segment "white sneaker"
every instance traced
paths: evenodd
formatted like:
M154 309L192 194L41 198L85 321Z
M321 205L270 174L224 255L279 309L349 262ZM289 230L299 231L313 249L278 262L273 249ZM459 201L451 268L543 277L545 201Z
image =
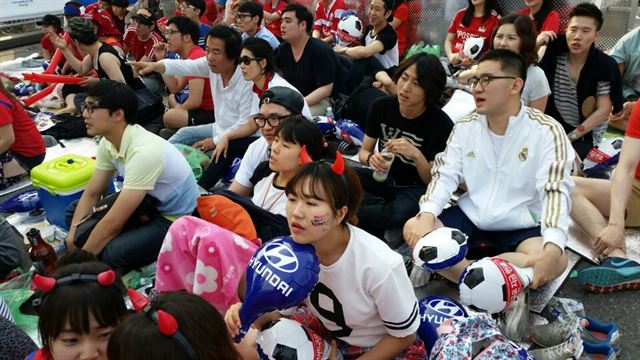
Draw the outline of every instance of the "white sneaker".
M529 355L538 360L555 360L574 359L579 359L582 354L584 348L583 346L583 342L578 331L575 331L567 340L558 345L552 347L528 351Z
M422 287L428 283L431 275L431 273L418 266L414 264L410 274L410 279L412 284L414 288L418 288Z

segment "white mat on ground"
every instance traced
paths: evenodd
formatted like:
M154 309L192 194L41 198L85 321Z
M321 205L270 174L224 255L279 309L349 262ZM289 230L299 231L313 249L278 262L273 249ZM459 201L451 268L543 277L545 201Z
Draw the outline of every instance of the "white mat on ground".
M75 154L87 157L95 157L97 150L97 142L92 138L76 138L78 139L61 140L58 145L48 148L46 154L45 161L49 161L67 154Z
M581 226L570 220L569 234L569 238L567 243L567 247L574 251L587 260L593 263L598 263L596 257L592 254L590 246L591 240ZM640 262L640 229L626 229L625 234L625 239L627 246L627 252L630 259Z

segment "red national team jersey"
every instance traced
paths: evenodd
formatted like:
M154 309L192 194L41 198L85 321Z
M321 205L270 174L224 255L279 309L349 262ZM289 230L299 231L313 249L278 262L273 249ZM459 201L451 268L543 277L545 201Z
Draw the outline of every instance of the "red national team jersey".
M214 105L211 90L210 81L208 77L187 76L189 77L185 77L189 80L194 79L205 79L203 90L202 99L199 109L213 111ZM196 45L191 48L188 55L187 54L187 59L196 59L206 56L205 51L200 47Z
M21 105L15 102L4 94L0 92L0 126L11 124L14 134L14 141L9 150L14 153L18 154L25 157L34 157L44 154L46 150L44 142L34 122L29 116Z
M277 0L275 8L272 5L270 0L265 0L263 7L264 11L274 14L275 13L282 17L282 10L286 7L287 3L283 0ZM280 27L282 22L280 19L273 21L263 20L267 29L273 33L276 37L281 38L281 31Z
M125 52L132 55L135 61L140 61L145 56L153 60L154 58L154 51L153 46L163 42L162 38L156 32L152 32L148 39L144 40L141 40L135 28L128 27L124 39Z
M320 0L316 7L315 18L313 30L319 30L321 34L321 38L327 37L336 33L338 24L343 12L348 9L343 0L333 0L329 5L329 11L327 12L323 0Z
M452 33L456 35L452 44L452 52L455 53L459 51L463 48L466 39L474 37L484 39L484 43L483 52L490 48L491 36L500 19L499 15L494 10L485 22L482 17L473 17L469 25L470 26L464 26L461 22L466 9L461 9L456 14L448 30L448 33Z
M627 136L636 139L640 139L640 101L638 101L634 107L628 122L626 131L625 136ZM640 179L640 164L636 170L636 179Z

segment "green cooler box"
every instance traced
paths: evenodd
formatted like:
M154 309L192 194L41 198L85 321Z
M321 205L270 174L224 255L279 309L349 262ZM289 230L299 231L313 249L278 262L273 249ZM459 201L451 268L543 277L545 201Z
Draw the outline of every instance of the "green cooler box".
M72 154L68 154L50 161L45 162L32 169L31 174L31 179L34 187L37 189L39 197L46 212L47 219L50 224L54 224L66 230L69 230L65 223L65 210L71 202L80 198L95 169L95 160L84 156Z

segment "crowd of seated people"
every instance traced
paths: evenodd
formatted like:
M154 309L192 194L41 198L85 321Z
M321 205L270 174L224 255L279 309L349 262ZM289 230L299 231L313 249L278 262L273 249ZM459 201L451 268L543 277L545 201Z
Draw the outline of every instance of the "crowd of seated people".
M430 275L422 268L406 265L387 231L396 229L410 249L427 234L443 226L459 229L467 235L469 246L533 271L530 288L537 289L558 278L566 270L570 217L587 231L587 244L602 263L579 271L578 280L588 290L599 293L640 288L640 264L630 259L624 228L640 226L640 65L640 28L628 32L608 53L598 47L604 22L602 10L590 3L577 4L563 20L548 0L530 1L515 14L499 14L496 0L470 0L450 20L441 59L423 50L408 54L414 38L413 15L404 1L372 0L369 4L360 42L346 47L337 42L337 25L349 9L343 0L319 0L314 12L297 2L230 0L224 5L202 0L176 0L176 14L163 21L147 0L129 9L119 0L103 0L84 14L76 2L65 4L65 16L70 16L67 32L55 16L43 17L43 55L49 60L57 50L66 58L61 68L89 78L81 84L62 87L67 109L81 115L90 136L100 135L95 172L81 198L69 207L67 247L117 269L131 269L157 261L159 255L180 240L188 247L191 239L177 235L181 217L192 215L208 220L227 208L196 208L204 191L231 201L248 213L262 243L284 234L297 243L313 245L321 263L319 284L292 318L330 335L332 352L373 358L427 359L427 348L416 335L420 320L411 312L417 301L412 287L422 286ZM80 344L112 359L149 358L185 349L149 330L158 326L141 313L125 318L115 295L121 294L118 278L106 287L96 279L105 266L90 260L83 265L66 265L55 276L62 284L43 296L40 333L45 337L39 359L56 359ZM254 334L235 346L229 340L240 329L239 303L220 309L194 295L166 293L142 311L171 313L179 324L182 335L202 360L221 350L230 359L256 359L255 328L284 315L270 312L253 323ZM360 92L364 83L377 94L360 100L364 137L353 162L344 159L315 124L314 117L325 115L338 99ZM44 150L32 129L25 127L21 104L13 97L0 92L0 109L8 119L0 129L0 181L5 156L14 156L27 171L42 161ZM619 162L612 179L591 179L579 176L579 164L604 137L608 126L625 131ZM139 125L138 92L144 88L165 96L168 110L159 119L166 129L156 135ZM115 176L123 180L121 192L109 210L82 241L76 232ZM468 115L454 123L442 109L449 91L446 86L450 72L473 96ZM101 300L69 312L51 313L53 301L62 301L74 291L86 287L86 293ZM189 146L208 155L210 162L198 183L186 159L173 144ZM456 284L477 253L472 253L438 274ZM135 210L149 203L156 210L148 221L132 226L128 221ZM63 276L81 271L97 276L82 284L67 282ZM220 334L215 342L200 341L202 334L189 327ZM241 302L246 291L242 276L234 290ZM520 338L521 325L505 328L508 337ZM238 160L240 165L229 185L222 181ZM69 332L83 341L60 348ZM240 231L214 222L212 231ZM464 45L470 40L481 41L475 50ZM103 341L93 341L94 332L104 332ZM567 21L566 32L560 32L560 20ZM138 344L131 339L144 331ZM227 269L214 269L221 277Z

